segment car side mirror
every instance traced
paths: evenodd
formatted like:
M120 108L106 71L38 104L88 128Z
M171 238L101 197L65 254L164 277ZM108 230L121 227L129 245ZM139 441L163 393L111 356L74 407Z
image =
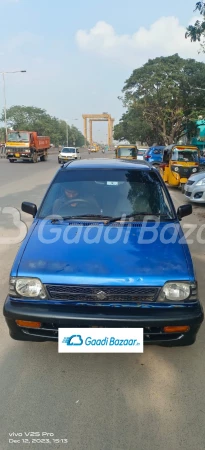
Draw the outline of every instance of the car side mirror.
M188 205L183 205L178 208L177 213L178 219L180 220L184 217L189 215L192 214L192 205L190 204L186 204Z
M32 215L34 218L37 212L37 206L33 203L27 202L23 202L21 206L21 210L26 213Z

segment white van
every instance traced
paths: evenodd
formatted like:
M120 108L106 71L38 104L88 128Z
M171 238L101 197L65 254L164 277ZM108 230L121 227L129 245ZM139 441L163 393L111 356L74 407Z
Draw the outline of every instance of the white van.
M79 153L79 149L75 147L64 147L63 149L59 151L58 160L59 164L61 164L67 161L75 159L81 159L81 157Z

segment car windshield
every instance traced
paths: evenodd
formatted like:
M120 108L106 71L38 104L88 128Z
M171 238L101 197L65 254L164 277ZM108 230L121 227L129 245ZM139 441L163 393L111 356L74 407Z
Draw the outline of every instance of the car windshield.
M7 142L8 141L9 142L29 142L29 133L27 132L12 132L8 134Z
M76 151L76 149L74 148L63 148L61 152L62 153L75 153Z
M144 170L102 169L95 168L95 169L62 170L58 172L45 197L38 214L38 218L45 218L49 216L58 215L64 218L70 217L99 215L110 218L126 215L144 214L149 215L165 215L171 219L176 215L170 205L170 201L158 174Z
M174 149L171 160L173 161L190 162L198 162L199 158L198 153L198 152L199 151L190 149L182 150Z
M132 156L132 157L136 156L137 152L136 153L136 149L134 146L133 148L129 147L122 147L124 148L119 148L118 151L119 156Z

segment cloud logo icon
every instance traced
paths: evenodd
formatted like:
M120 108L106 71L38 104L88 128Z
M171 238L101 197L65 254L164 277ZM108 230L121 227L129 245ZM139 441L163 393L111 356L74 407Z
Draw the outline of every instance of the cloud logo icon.
M82 335L73 335L69 337L65 337L62 342L63 343L64 343L69 346L75 345L76 346L81 345L83 344L83 340L81 336Z

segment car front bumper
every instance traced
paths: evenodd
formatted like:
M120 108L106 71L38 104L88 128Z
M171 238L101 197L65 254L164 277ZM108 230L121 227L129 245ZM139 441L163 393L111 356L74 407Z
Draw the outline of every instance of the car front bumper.
M185 187L185 191L184 194L186 198L193 202L200 203L205 203L205 186L196 186L195 184L191 185L187 185L186 183Z
M194 342L199 329L204 319L204 313L201 305L198 301L193 307L187 307L167 308L159 307L133 308L93 307L89 306L85 307L67 305L45 304L41 305L14 301L8 296L5 302L3 311L9 330L10 335L13 339L31 341L54 341L58 339L58 328L85 327L132 328L144 328L144 344L174 343L174 345L184 345L191 340ZM190 326L190 330L185 333L165 333L162 327L169 326L182 326L184 325ZM42 322L41 328L37 329L20 327L14 322L18 320Z
M77 159L77 156L65 157L63 157L59 155L59 157L58 158L63 161L67 161L75 159Z

